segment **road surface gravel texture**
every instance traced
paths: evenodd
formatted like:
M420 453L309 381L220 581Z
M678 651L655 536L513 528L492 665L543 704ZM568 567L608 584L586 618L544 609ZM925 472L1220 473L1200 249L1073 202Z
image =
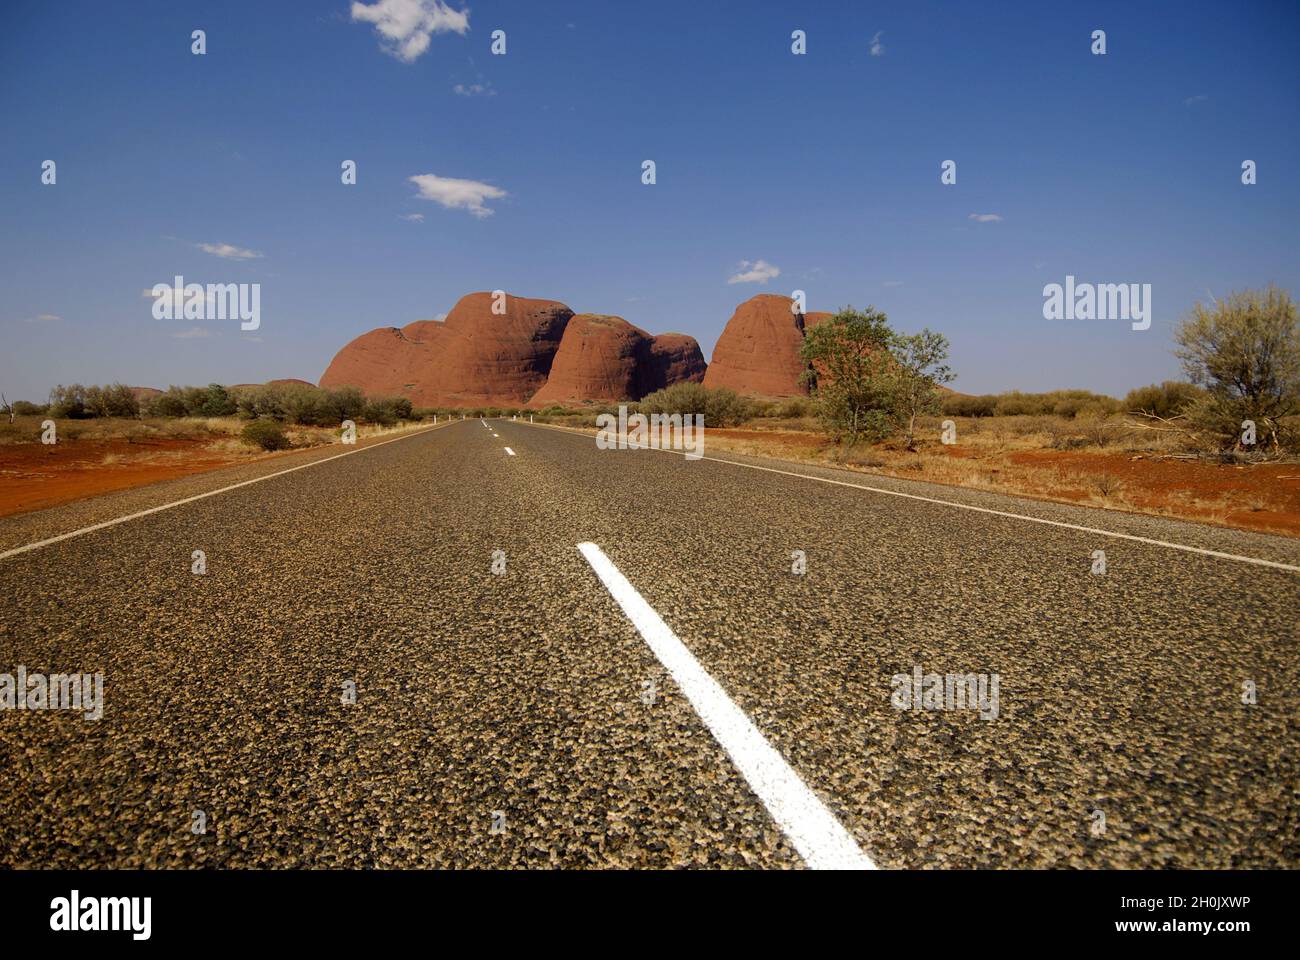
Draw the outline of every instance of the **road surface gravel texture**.
M859 846L880 867L1274 867L1300 864L1300 543L1280 538L725 454L693 462L668 451L598 450L591 435L506 420L464 420L339 454L339 446L175 480L0 521L0 553L306 463L313 465L0 558L0 672L104 672L104 718L95 722L68 711L0 710L0 865L11 867L801 867L799 852L577 547L595 543ZM891 676L923 672L998 675L999 713L895 709ZM1069 524L1196 548L1189 550L1070 528ZM206 552L207 575L191 574L192 551ZM1092 573L1094 550L1106 551L1106 575ZM794 550L806 553L806 574L791 573ZM1244 682L1254 682L1257 703L1243 703Z

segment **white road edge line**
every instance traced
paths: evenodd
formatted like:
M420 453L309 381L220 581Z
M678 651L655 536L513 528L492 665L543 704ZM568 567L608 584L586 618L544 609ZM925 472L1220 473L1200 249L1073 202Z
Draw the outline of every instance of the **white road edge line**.
M583 542L577 548L688 699L692 707L811 869L877 869L874 862L711 676L595 543Z
M1097 535L1119 539L1299 573L1300 566L1264 559L1235 554L1064 522L892 490L740 462L705 456L699 459L856 489L998 516L1022 520ZM554 430L575 436L585 435L543 424L532 425ZM681 451L658 448L647 448L684 457L685 453Z
M512 456L516 455L514 451L507 445L504 449L508 455Z
M453 421L448 423L396 437L266 475L103 522L5 551L0 553L0 560L2 560L126 522L280 476L318 465L405 439L442 429Z

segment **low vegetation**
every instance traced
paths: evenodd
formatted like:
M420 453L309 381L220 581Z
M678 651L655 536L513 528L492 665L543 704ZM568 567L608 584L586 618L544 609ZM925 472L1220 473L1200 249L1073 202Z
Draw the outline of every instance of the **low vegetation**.
M289 448L290 442L284 431L283 427L279 422L269 419L257 419L248 423L241 432L241 439L247 444L268 451L282 450Z

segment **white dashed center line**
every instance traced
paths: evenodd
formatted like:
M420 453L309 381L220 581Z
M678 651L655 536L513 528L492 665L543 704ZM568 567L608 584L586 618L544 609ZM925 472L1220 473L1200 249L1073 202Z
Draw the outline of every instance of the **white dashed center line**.
M811 869L875 869L875 864L832 813L824 805L682 643L596 544L587 542L577 547L687 698L698 715Z
M504 448L507 454L511 456L516 456L515 452L508 446Z

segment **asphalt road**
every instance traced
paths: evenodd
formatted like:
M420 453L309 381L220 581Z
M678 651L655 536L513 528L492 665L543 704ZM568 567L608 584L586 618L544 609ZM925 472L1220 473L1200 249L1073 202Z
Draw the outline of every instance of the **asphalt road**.
M749 781L735 743L691 696L578 547L594 543L687 654L862 856L882 867L1257 867L1300 866L1300 542L1252 534L721 454L693 462L671 452L598 450L591 436L522 423L464 420L337 457L341 447L193 477L0 521L0 671L104 673L104 717L96 722L67 711L0 711L0 866L802 867L807 862L765 785ZM998 675L999 711L895 709L892 676L921 672ZM106 521L109 525L20 553L6 552ZM306 467L208 496L200 495L306 463ZM190 502L117 523L113 519L192 497ZM192 551L206 551L207 574L191 574ZM791 573L794 550L806 553L806 574ZM1243 682L1254 682L1256 703L1243 703ZM1099 548L1108 571L1091 572Z

